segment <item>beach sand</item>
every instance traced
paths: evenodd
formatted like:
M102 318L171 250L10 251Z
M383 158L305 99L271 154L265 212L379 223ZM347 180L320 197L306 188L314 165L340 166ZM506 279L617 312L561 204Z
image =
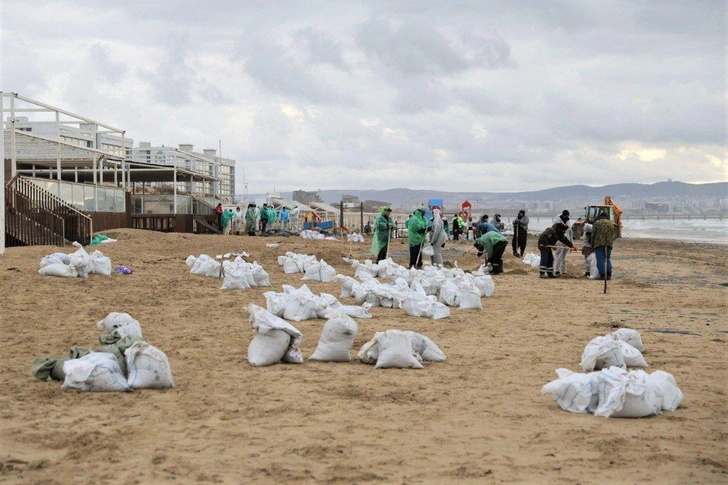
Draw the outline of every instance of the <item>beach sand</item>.
M59 249L54 247L9 248L0 261L2 391L0 398L0 482L7 483L408 483L728 483L727 369L728 260L723 246L620 239L614 250L614 277L605 296L602 282L585 280L581 254L568 255L569 276L553 280L539 280L537 271L505 252L506 273L495 277L496 295L483 299L484 311L453 309L450 319L438 321L408 317L400 310L375 308L373 320L361 320L351 356L378 331L394 328L417 331L431 337L449 357L445 363L426 363L423 370L378 370L360 363L314 363L253 368L246 362L251 333L243 307L251 302L265 306L264 291L281 291L281 284L301 286L301 274L285 275L275 259L286 251L315 254L344 274L354 275L341 256L366 259L368 246L297 238L226 237L119 230L106 233L119 241L99 247L116 264L133 267L134 275L70 279L43 277L37 273L39 258ZM678 411L644 419L608 419L565 412L540 387L556 378L555 369L564 367L577 371L584 344L621 326L640 330L650 371L658 369L673 373L686 398ZM128 393L84 393L63 389L58 381L39 382L31 375L30 364L35 356L63 356L71 346L97 347L100 331L95 324L110 312L127 312L140 321L146 340L167 353L177 387L166 391L145 390ZM191 275L184 261L187 255L214 254L245 250L268 271L273 287L234 291L220 291L221 280ZM324 320L293 323L305 334L301 349L307 358L315 349ZM338 283L307 283L314 292L340 293ZM458 257L459 267L471 271L479 263L472 252ZM649 331L668 327L694 332L699 335L666 334ZM405 263L406 243L392 242L399 263ZM449 243L447 248L469 249L470 242ZM530 237L528 251L535 251L535 236ZM276 250L264 247L273 241L281 244Z

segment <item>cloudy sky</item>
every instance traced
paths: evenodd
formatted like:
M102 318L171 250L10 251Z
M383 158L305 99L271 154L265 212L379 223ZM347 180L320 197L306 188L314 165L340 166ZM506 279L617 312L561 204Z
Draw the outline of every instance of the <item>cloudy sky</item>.
M424 188L454 191L521 191L582 183L592 185L625 182L651 183L668 179L696 182L728 181L726 44L727 4L726 0L638 1L621 0L423 1L318 1L246 0L48 1L0 3L1 51L0 87L126 130L132 139L160 145L194 144L196 152L222 144L222 155L237 159L238 193L242 193L243 171L251 193L279 190Z

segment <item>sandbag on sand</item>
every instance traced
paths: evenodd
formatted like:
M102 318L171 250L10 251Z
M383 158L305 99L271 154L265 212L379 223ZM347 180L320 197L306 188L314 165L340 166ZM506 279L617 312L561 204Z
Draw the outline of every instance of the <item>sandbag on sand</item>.
M657 388L662 396L661 408L665 411L675 411L679 406L683 399L683 394L677 385L675 379L672 374L657 370L648 375L647 380L648 383L655 388Z
M252 304L246 309L250 315L250 324L255 333L255 337L251 340L248 350L248 359L250 364L254 366L266 366L280 362L303 363L303 357L300 350L300 344L302 340L302 335L300 331L285 321L257 305Z
M102 343L109 344L129 336L134 337L143 338L140 323L136 320L126 313L113 312L97 323L97 327L106 331L108 336L118 336L116 339L111 338L106 339L102 337Z
M93 272L93 263L89 254L86 252L81 244L77 242L73 242L73 246L77 248L77 250L69 255L70 260L69 265L75 268L79 277L86 278Z
M585 372L607 368L614 366L619 367L625 367L624 356L622 352L620 343L608 337L597 337L588 343L584 350L582 355L581 366Z
M327 316L328 320L324 326L322 332L319 342L315 351L309 358L310 360L336 362L347 362L351 360L350 351L358 329L357 323L349 317L337 311L335 311Z
M43 257L40 262L40 268L53 264L62 264L66 265L70 264L70 258L66 253L57 252Z
M146 342L138 341L125 350L124 354L128 371L128 377L127 382L128 386L134 389L158 389L171 388L175 387L168 358L164 352Z
M434 342L424 335L411 331L401 332L398 330L388 330L387 332L394 333L404 333L410 342L411 349L417 356L419 361L426 361L441 362L447 359L445 355ZM361 362L367 364L375 364L378 360L380 352L380 341L382 337L386 332L377 332L371 340L363 345L358 353L358 357Z
M353 318L360 318L369 319L373 317L369 311L372 305L368 303L363 303L362 306L350 305L340 305L334 310ZM330 315L325 315L327 319Z
M126 377L124 376L114 355L107 353L94 352L77 359L68 360L64 362L63 367L65 378L62 388L76 388L82 391L99 392L129 391L133 389L128 386Z
M39 269L38 273L45 276L49 276L64 277L74 278L79 276L76 267L65 264L59 263L52 263L44 266Z
M321 261L309 265L306 269L302 280L307 280L325 282L329 282L333 281L336 275L336 270L331 266L327 264L324 260L319 260Z
M639 332L635 330L627 328L621 328L617 330L608 334L607 336L615 340L622 341L627 343L641 352L645 351Z
M594 413L599 403L599 372L594 372L587 374L575 373L567 369L562 368L555 370L559 378L543 386L542 391L543 394L551 394L562 409L575 413Z
M111 258L104 256L102 252L97 250L90 254L93 270L91 271L95 274L109 276L111 275L112 265Z
M378 343L379 351L376 363L374 368L408 368L423 369L420 356L412 349L412 344L408 335L404 332L397 330L388 330L380 335L378 339Z
M608 369L602 369L600 377L601 381L599 387L599 404L594 413L596 416L634 418L660 414L662 407L662 396L658 388L648 383L648 375L642 370L629 371L616 367L612 367Z

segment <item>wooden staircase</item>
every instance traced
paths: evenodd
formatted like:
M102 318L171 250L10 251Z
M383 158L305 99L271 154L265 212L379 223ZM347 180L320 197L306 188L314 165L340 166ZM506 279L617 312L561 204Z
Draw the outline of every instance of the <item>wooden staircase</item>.
M75 241L85 245L90 244L92 232L92 222L90 217L80 212L76 208L24 178L16 176L8 182L5 188L6 246L49 245L63 246Z
M195 232L199 234L201 233L222 234L222 230L218 224L218 217L213 206L201 199L193 198L193 220L196 226Z

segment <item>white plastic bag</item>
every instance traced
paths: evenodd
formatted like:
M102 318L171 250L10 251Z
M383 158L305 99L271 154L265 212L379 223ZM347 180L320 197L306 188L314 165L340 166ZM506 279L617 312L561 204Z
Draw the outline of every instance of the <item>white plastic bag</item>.
M69 277L73 278L78 277L78 273L75 267L68 265L60 263L52 263L44 266L39 269L38 273L45 276Z
M158 389L171 388L175 387L168 358L164 352L157 348L143 341L138 341L125 350L125 355L128 372L127 384L134 389Z
M581 366L585 372L607 368L614 366L617 367L625 367L624 356L619 342L615 341L608 337L596 337L587 344L582 355Z
M76 388L82 391L99 392L129 391L133 389L127 385L127 381L114 355L110 353L98 352L93 352L78 359L69 360L63 363L63 370L65 377L62 388Z
M347 362L351 360L350 351L358 329L356 322L346 315L340 313L336 311L328 316L329 320L324 325L320 339L315 352L310 356L309 360L336 362Z
M248 359L250 364L254 366L265 366L274 364L280 361L292 363L303 363L303 357L299 347L302 340L302 335L300 331L285 321L262 308L252 304L246 309L250 315L250 324L255 333L248 349Z
M542 391L543 394L551 394L562 409L575 413L594 413L598 405L599 399L599 378L601 374L598 372L593 372L588 374L574 373L567 369L561 368L556 370L558 377L559 378L543 386Z

